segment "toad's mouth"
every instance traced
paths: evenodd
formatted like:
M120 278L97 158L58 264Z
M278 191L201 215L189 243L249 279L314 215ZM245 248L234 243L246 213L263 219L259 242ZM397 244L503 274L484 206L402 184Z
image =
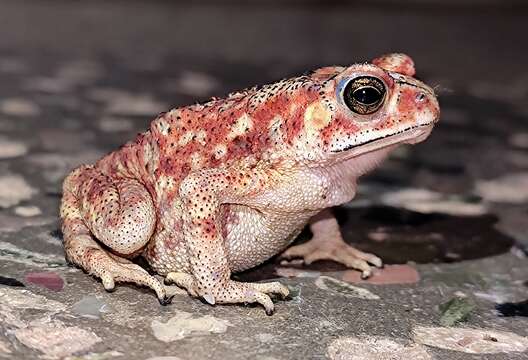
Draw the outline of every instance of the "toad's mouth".
M434 125L433 123L429 123L405 128L395 133L386 135L386 136L374 139L358 144L351 145L340 150L334 150L333 153L341 153L346 152L347 158L388 147L389 146L397 144L416 144L426 139L432 131Z

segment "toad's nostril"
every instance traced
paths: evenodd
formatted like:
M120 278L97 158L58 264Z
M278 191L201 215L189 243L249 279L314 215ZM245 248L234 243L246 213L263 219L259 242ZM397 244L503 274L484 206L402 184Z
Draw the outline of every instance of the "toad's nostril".
M416 95L416 101L419 102L423 102L426 98L426 94L422 92L421 92Z

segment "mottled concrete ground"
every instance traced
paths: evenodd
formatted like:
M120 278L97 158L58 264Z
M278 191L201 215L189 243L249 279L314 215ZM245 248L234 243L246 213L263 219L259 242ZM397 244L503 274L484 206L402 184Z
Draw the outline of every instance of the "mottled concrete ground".
M519 5L485 8L494 1L471 1L471 7L457 5L467 2L423 2L418 8L409 0L401 10L390 1L360 7L335 5L327 7L291 5L281 8L260 2L255 6L186 6L168 2L88 2L0 1L0 274L0 358L167 359L227 358L232 359L528 359L528 303L526 247L528 243L528 76L525 40L526 9ZM273 261L237 277L248 281L280 278L294 290L291 300L277 303L276 313L269 318L259 306L209 306L178 292L171 306L161 307L152 292L125 284L108 294L96 280L65 263L57 219L61 179L76 165L94 160L144 130L157 112L252 85L272 81L321 65L350 63L391 51L405 51L415 58L420 76L438 90L443 112L441 123L426 143L400 150L377 171L363 180L358 199L337 211L348 241L382 256L389 265L367 282L360 282L357 274L332 263L317 263L308 268Z

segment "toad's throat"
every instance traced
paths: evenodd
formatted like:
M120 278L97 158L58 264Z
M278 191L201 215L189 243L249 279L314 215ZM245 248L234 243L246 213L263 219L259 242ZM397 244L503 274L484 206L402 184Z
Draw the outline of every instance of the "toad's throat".
M395 133L389 134L385 136L369 140L362 143L350 145L342 149L331 151L334 153L351 152L352 155L360 154L380 149L394 144L407 142L410 143L416 143L425 139L432 130L433 124L429 123L427 124L415 125L401 130ZM354 151L355 149L359 151Z

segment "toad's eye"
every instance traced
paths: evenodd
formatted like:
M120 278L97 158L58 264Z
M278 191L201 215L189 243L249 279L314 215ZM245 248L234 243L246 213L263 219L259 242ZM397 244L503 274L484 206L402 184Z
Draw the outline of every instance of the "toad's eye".
M348 108L354 112L363 115L370 114L378 110L382 103L386 92L384 83L380 80L374 77L368 76L364 76L350 80L344 89L343 95L344 101Z

